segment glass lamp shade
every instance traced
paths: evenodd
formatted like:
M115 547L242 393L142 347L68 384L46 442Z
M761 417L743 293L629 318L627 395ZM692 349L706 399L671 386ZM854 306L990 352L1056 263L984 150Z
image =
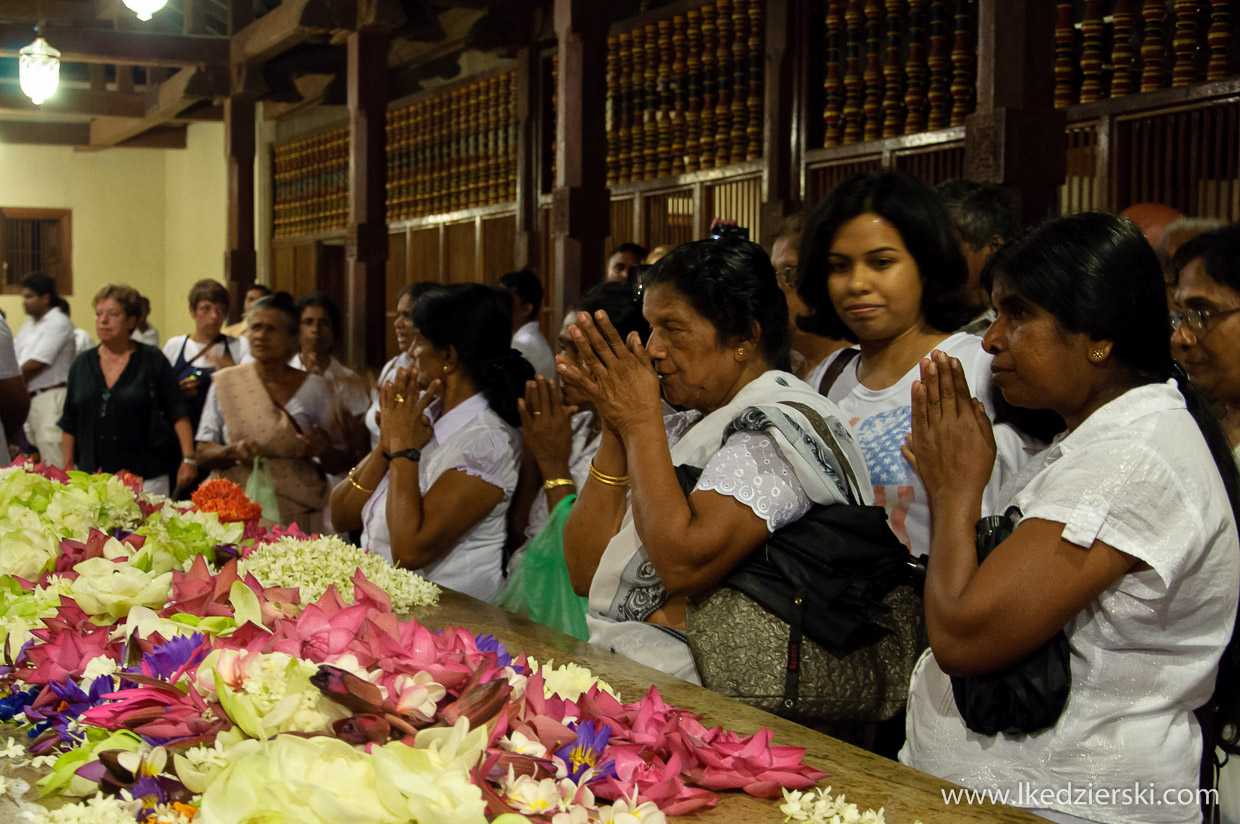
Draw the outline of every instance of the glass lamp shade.
M162 9L166 4L167 0L123 0L125 6L134 12L139 20L143 21L147 21L151 20L153 14Z
M55 93L59 83L60 52L49 45L44 38L40 37L19 51L19 69L20 85L24 93L32 99L35 104L41 104Z

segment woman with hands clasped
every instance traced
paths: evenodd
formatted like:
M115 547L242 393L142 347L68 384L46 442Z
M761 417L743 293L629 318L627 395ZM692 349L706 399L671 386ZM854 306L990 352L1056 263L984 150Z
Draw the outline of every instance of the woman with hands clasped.
M1237 646L1232 637L1240 580L1240 553L1235 520L1237 472L1217 424L1170 357L1170 327L1159 261L1134 225L1114 216L1086 213L1051 222L1002 248L988 266L997 318L984 337L995 384L1015 407L1049 408L1063 417L1069 429L1034 459L1007 492L1022 516L1013 532L979 565L974 543L977 522L996 453L989 417L972 394L959 361L938 351L922 361L912 392L912 432L904 450L926 488L933 527L924 601L930 649L917 664L911 680L904 763L975 789L1015 792L1021 783L1058 789L1090 783L1096 788L1197 789L1203 737L1193 710L1207 706L1207 739L1236 746ZM1066 705L1050 727L1028 734L982 735L965 728L947 675L982 675L1005 669L1043 645L1062 628L1069 644L1071 685ZM1091 806L1065 804L1061 793L1038 812L1057 821L1201 822L1194 792L1192 802L1177 806L1112 795Z
M756 244L730 240L705 240L678 246L643 275L643 313L653 330L645 347L635 332L622 340L604 312L579 314L569 333L581 362L559 355L557 368L566 387L587 395L603 425L601 442L564 530L565 555L574 590L589 597L590 642L687 680L699 680L684 636L686 597L711 589L777 529L799 519L814 505L868 499L869 485L860 451L834 405L787 372L789 347L786 305L767 254ZM678 426L666 427L660 396L689 412ZM682 490L677 467L701 473L689 495ZM849 466L841 466L825 438L838 441ZM845 478L851 473L863 488L851 494Z
M518 390L533 373L532 367L509 347L511 300L504 292L479 284L459 284L427 292L413 308L412 368L397 370L394 379L381 388L380 442L333 491L331 500L336 530L363 529L362 546L440 584L482 599L493 597L501 582L506 510L516 486L520 459L520 436L516 430Z
M305 533L322 531L322 511L329 493L324 473L338 472L348 465L342 441L328 433L333 412L330 392L323 378L289 366L288 361L298 341L298 317L290 296L284 292L258 299L248 314L251 361L215 372L196 435L198 463L245 487L251 475L256 456L265 458L279 506L280 523L286 526L296 523Z

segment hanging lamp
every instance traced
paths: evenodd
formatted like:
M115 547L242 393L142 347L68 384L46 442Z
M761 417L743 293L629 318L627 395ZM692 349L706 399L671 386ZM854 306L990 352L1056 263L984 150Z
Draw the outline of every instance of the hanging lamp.
M41 104L54 94L59 84L60 52L49 44L43 37L39 36L36 40L19 51L19 71L20 85L24 93L30 97L35 104Z
M153 14L161 10L166 4L167 0L123 0L125 6L134 12L138 19L145 22L151 20Z

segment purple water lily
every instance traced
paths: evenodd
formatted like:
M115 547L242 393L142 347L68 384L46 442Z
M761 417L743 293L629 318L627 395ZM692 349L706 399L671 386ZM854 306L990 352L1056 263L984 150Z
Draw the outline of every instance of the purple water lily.
M602 724L596 732L593 720L570 726L578 735L576 741L556 751L555 756L563 760L569 769L569 778L576 784L588 770L593 771L593 780L615 775L614 760L608 760L604 763L603 758L611 732L611 727Z
M115 689L112 677L104 675L94 679L88 689L74 681L68 680L49 683L46 689L25 710L27 719L37 724L31 737L42 737L34 750L40 753L45 752L61 741L76 745L85 740L83 735L71 729L71 725L87 710L104 702L104 697ZM57 736L41 736L50 729L54 729Z
M175 637L156 647L144 655L139 665L126 671L138 673L174 683L185 670L199 664L210 650L210 646L203 634L195 633L188 636Z
M510 666L513 660L512 656L507 652L505 645L492 635L484 634L476 637L476 643L479 650L483 652L495 652L497 656L497 666L502 667Z

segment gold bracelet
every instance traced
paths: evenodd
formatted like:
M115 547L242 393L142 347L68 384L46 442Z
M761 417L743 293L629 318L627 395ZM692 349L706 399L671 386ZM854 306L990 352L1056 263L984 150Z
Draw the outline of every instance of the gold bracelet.
M566 486L573 486L575 483L572 478L562 477L564 478L554 478L543 481L543 489L549 491L557 487Z
M356 471L356 466L349 470L347 477L347 479L352 486L364 494L371 494L376 490L372 489L367 489L363 487L353 478Z
M589 466L589 475L604 485L619 487L627 486L630 482L629 476L611 476L603 473L596 469L592 460Z

